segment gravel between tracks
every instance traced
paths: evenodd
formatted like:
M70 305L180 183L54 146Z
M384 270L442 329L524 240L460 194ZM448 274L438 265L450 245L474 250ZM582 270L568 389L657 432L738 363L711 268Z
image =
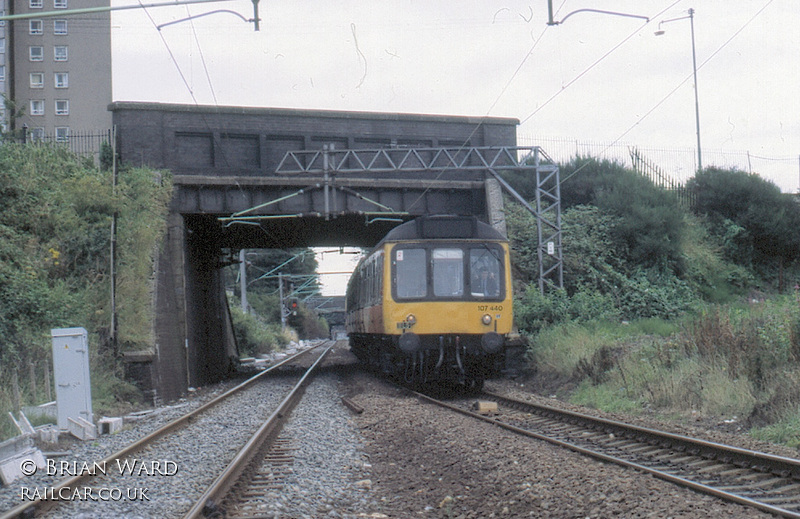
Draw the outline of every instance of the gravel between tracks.
M548 444L510 436L493 426L459 415L446 414L432 406L354 371L345 384L350 398L366 409L357 420L372 466L373 497L381 504L380 512L391 518L429 517L458 519L543 517L548 518L707 518L711 517L742 518L773 517L752 509L714 499L637 472L594 460ZM506 381L497 385L511 388L515 383Z
M102 436L96 441L79 441L63 433L58 444L41 444L37 445L46 453L66 454L51 456L56 461L70 461L90 463L105 458L162 426L211 400L236 384L234 381L196 391L188 398L154 410L125 425L122 431L113 435ZM47 470L39 470L36 474L16 481L6 486L0 486L0 511L6 511L23 503L22 494L25 488L31 489L51 486L64 478L53 475L47 475Z
M412 518L423 517L464 519L501 517L606 518L704 518L713 517L739 518L772 517L755 510L722 502L630 470L593 460L544 443L513 437L494 427L459 415L447 414L357 370L347 349L337 346L328 364L345 364L318 376L287 426L284 435L291 437L296 447L293 473L286 481L283 495L274 494L274 503L263 517L286 518ZM156 427L155 421L166 422L169 414L181 414L200 403L201 395L179 409L169 408L115 436L72 445L71 459L90 461L101 458ZM112 503L96 503L92 508L59 517L176 517L169 507L155 511L132 508L124 511L114 508ZM20 485L47 485L48 481L37 476L0 489L0 511L20 503ZM684 432L753 449L760 447L747 438L679 428ZM539 399L512 381L491 382L489 389L513 393L531 399ZM364 413L355 416L340 403L343 395L364 408ZM202 458L204 447L191 447L187 438L183 447ZM175 502L186 498L187 490L171 489Z

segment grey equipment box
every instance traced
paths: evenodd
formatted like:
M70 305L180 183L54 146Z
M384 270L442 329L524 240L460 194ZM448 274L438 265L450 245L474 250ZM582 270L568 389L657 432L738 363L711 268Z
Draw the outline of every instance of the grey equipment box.
M89 362L88 332L83 328L64 328L51 330L57 405L57 423L60 430L69 430L69 418L75 420L79 418L93 423Z

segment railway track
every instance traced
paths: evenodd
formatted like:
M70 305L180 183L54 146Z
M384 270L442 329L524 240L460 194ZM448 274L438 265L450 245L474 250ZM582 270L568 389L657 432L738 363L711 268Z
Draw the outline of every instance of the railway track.
M98 513L102 516L178 516L193 504L186 497L202 493L193 489L206 486L213 476L214 466L231 457L230 445L250 435L263 422L263 418L276 406L283 391L280 387L289 385L280 377L269 384L255 383L270 379L285 367L299 362L313 351L322 352L314 365L335 345L329 341L289 357L252 377L196 409L172 421L122 449L96 461L87 460L57 461L51 465L68 476L52 483L46 478L30 481L34 497L0 515L0 519L39 517L64 517L69 515ZM228 408L232 403L247 410L246 416L231 417ZM171 487L189 487L191 492ZM183 483L176 486L174 477Z
M478 400L497 402L498 413L494 416L473 412L468 407L475 399L453 403L444 402L423 394L415 393L419 398L468 416L488 422L518 434L546 441L601 460L629 467L718 498L748 506L783 517L800 518L800 460L747 450L586 415L522 401L485 391Z
M292 446L291 439L279 436L282 428L292 411L302 398L308 380L333 346L333 342L298 381L270 416L243 447L238 451L233 460L217 477L183 518L188 519L207 517L222 517L242 519L255 519L264 517L264 510L269 501L269 492L280 491L283 479L287 474L292 462Z

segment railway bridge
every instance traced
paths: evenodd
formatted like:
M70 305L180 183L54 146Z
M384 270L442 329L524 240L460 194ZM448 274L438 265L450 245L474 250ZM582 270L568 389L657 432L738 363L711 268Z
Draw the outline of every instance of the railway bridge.
M560 230L557 167L539 165L537 148L516 148L517 119L503 118L183 105L121 102L111 104L118 156L124 164L171 171L174 188L167 229L155 272L155 350L130 358L145 386L150 386L163 400L178 397L190 387L218 381L225 376L237 352L220 267L243 248L279 248L321 246L373 246L399 222L427 214L475 215L506 233L503 212L503 188L517 197L497 172L512 169L536 174L539 193L536 210L520 199L536 216L553 215L540 222L540 252L543 281L560 274Z

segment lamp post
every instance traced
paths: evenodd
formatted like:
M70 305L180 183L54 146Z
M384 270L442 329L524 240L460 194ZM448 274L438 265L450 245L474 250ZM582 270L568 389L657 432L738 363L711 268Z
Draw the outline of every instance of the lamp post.
M698 171L702 171L701 147L700 130L699 105L698 91L695 40L694 26L693 17L695 12L693 8L689 8L687 16L670 19L659 22L659 28L655 33L656 36L661 36L666 32L660 28L663 24L688 18L690 20L691 30L692 53L694 85L695 107L696 130L697 140L697 149Z

